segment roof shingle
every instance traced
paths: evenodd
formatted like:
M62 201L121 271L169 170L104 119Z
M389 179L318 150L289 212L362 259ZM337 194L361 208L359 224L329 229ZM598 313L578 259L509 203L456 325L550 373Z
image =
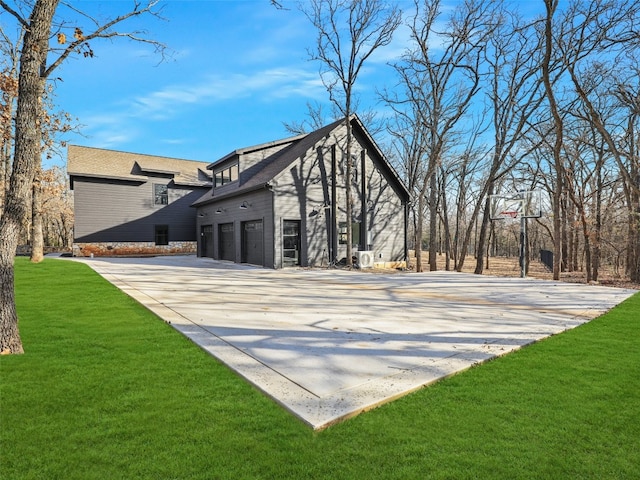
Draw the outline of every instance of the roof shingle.
M79 176L144 182L148 180L146 173L173 175L174 183L179 185L198 186L207 186L211 184L211 176L204 173L207 163L198 161L171 158L87 147L72 145L68 145L68 156L67 170L70 177Z
M274 144L289 142L291 143L273 154L267 157L241 174L244 178L235 190L226 190L222 193L217 195L211 190L206 193L192 205L197 206L262 188L270 183L276 176L318 143L323 138L328 135L335 129L344 123L344 117L334 122L308 134L291 138L263 145L268 146ZM408 197L408 192L396 173L383 157L381 152L356 115L351 118L352 125L360 130L366 139L382 159L381 166L386 171L387 177L395 183L397 189L403 196ZM254 147L237 150L210 165L209 168L228 158L233 154L240 154Z

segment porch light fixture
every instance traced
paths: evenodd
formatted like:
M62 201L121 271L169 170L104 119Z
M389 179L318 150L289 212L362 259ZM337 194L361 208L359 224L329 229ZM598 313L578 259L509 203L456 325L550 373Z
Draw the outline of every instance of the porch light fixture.
M206 215L206 213L199 213L198 216L200 218L205 217Z
M250 205L245 201L243 201L243 202L240 206L239 208L241 209L245 209L249 208Z
M220 214L224 212L225 211L221 208L218 208L215 212L215 214Z

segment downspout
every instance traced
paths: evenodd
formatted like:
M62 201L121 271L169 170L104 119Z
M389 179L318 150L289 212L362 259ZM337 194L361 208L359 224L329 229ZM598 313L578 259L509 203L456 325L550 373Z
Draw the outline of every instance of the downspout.
M271 194L271 214L272 236L272 269L282 268L281 259L280 260L279 267L276 261L276 225L275 202L275 194L273 190L273 186L269 184L266 184L265 187Z
M331 202L331 230L330 234L331 238L331 250L330 254L331 262L333 263L337 262L338 247L336 231L337 231L337 216L336 207L337 203L336 198L337 193L336 176L337 163L336 152L336 146L334 143L331 150L332 169L331 170L332 181Z
M405 265L408 269L409 265L409 259L408 244L408 237L409 215L409 202L405 199L404 206L404 257Z

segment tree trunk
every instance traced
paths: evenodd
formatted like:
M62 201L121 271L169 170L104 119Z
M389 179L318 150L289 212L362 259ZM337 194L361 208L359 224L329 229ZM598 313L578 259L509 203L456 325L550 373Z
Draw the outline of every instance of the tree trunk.
M631 159L630 172L631 179L634 184L630 187L631 194L630 195L629 216L630 254L630 259L628 267L629 275L631 281L640 283L640 159L634 154Z
M488 230L489 232L487 241L487 245L485 255L485 267L487 270L490 268L490 264L491 252L492 243L495 239L495 231L494 224L492 221Z
M430 271L437 271L437 252L438 248L437 241L437 227L438 217L437 213L438 205L438 193L437 178L435 171L431 172L430 184L429 207L430 218L429 225L430 238L429 241L429 267Z
M595 209L594 242L592 260L592 275L595 282L599 281L599 271L601 252L602 216L602 191L603 187L602 174L602 162L600 157L596 166L596 180L595 205Z
M450 272L451 268L451 259L452 241L449 222L448 211L448 206L446 196L446 190L444 187L445 179L445 175L443 171L442 176L441 201L442 203L442 225L444 230L445 256L445 270Z
M592 255L590 239L591 233L589 229L589 222L586 216L586 213L582 207L580 211L583 237L584 241L585 266L586 268L586 282L589 283L593 280L592 271Z
M351 196L352 187L351 183L353 178L352 171L352 158L351 149L352 137L350 113L350 107L347 103L346 112L346 125L347 129L346 140L346 169L345 180L346 210L346 225L347 237L346 260L347 267L353 267L353 252L352 248L353 234L353 229L352 225L353 219L353 215L352 211L353 207L353 202Z
M474 272L476 274L482 274L484 269L484 262L485 250L487 246L487 233L489 225L490 213L490 197L493 193L493 185L490 185L487 192L484 211L477 245L476 266Z
M34 6L25 36L20 60L19 93L16 113L14 159L9 191L0 223L0 281L0 353L24 353L19 333L14 290L14 260L22 221L28 213L31 196L32 186L39 163L41 148L41 102L44 92L45 78L41 77L41 72L46 63L52 19L60 0L38 0Z
M43 229L42 206L42 195L40 173L37 173L33 183L32 200L32 230L31 237L32 241L31 250L31 262L35 263L39 263L43 260L44 254L44 240Z
M561 153L563 141L563 120L559 112L550 77L550 66L553 47L553 18L557 5L557 0L545 0L546 12L544 34L545 48L542 66L542 76L546 94L553 118L553 123L555 134L555 139L553 147L553 154L556 178L556 183L553 195L553 225L554 243L553 280L559 280L562 258L562 228L561 207L563 182L564 174Z
M423 236L424 216L424 195L420 194L418 198L417 222L416 229L416 243L415 247L416 259L416 272L423 272L422 263L422 240Z
M455 267L455 271L461 272L463 268L471 238L472 233L475 233L474 242L474 255L478 256L478 240L477 236L478 230L478 217L481 207L479 202L475 206L468 224L465 233L460 250L459 257Z
M634 192L632 195L632 202L630 219L629 220L630 224L631 250L632 250L631 261L629 267L629 276L631 281L640 283L640 195ZM638 183L636 187L640 189L640 178L637 178Z
M566 196L562 200L562 209L563 213L562 218L562 266L560 267L562 272L573 272L575 268L573 268L575 260L573 254L573 225L574 221L573 214L573 208L569 208L569 202Z

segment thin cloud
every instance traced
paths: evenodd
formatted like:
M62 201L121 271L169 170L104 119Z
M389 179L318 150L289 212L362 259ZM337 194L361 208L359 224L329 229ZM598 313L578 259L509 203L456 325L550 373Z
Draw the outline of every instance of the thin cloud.
M175 112L191 105L213 104L226 101L249 97L256 97L256 101L269 101L273 99L294 96L310 98L323 94L323 87L317 73L294 68L287 67L259 71L252 74L210 75L195 84L172 85L136 98L131 103L132 107L128 114L133 117L143 117L149 119L162 120L170 118Z
M193 109L229 102L238 103L249 98L258 103L266 103L287 100L298 97L305 100L322 99L327 95L317 73L298 68L283 67L267 69L250 74L239 74L227 75L213 74L203 77L198 82L165 86L155 91L128 99L122 99L108 111L104 109L101 114L83 117L83 121L87 126L84 131L94 145L104 148L114 148L132 141L141 134L139 126L141 121L166 123L183 116ZM183 140L173 139L164 142L176 144Z

